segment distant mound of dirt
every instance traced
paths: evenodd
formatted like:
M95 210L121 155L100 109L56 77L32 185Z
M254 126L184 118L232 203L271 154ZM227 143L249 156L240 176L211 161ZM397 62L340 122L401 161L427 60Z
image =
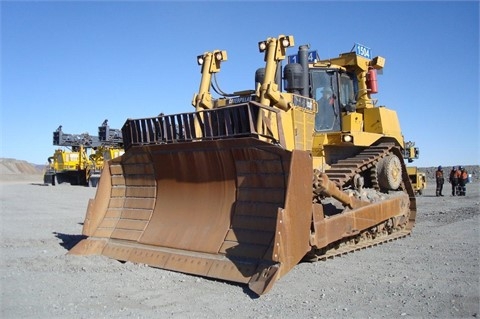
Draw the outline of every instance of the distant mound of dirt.
M8 158L0 158L0 175L33 175L42 174L42 169L36 165L27 162L27 161Z

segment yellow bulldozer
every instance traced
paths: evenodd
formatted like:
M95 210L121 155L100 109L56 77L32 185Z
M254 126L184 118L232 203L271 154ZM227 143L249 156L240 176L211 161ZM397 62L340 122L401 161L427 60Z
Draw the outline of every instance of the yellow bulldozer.
M300 45L297 54L286 55L287 48L294 46L294 36L279 35L257 43L259 50L264 56L265 66L255 72L256 88L225 94L216 83L216 75L227 58L226 51L216 50L199 55L197 59L202 75L199 89L191 101L196 111L184 113L127 120L122 129L125 154L107 162L100 179L95 198L89 201L83 228L85 238L68 252L79 255L100 254L117 260L148 264L153 267L245 284L258 295L268 292L274 283L300 262L321 260L408 235L414 225L416 213L415 195L404 163L418 152L407 151L396 112L378 104L372 97L378 90L376 72L384 67L385 58L371 56L371 49L359 44L353 50L330 59L321 59L316 51L309 51L309 45ZM213 98L210 88L220 96Z

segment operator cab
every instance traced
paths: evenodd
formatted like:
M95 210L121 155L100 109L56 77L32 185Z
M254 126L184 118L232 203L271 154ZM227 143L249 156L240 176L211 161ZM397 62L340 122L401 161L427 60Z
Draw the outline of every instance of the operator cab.
M342 121L341 112L351 112L355 111L355 94L356 90L355 79L355 75L340 71L337 69L323 68L310 69L309 74L311 86L311 94L318 104L318 111L315 117L315 132L336 132L342 130Z

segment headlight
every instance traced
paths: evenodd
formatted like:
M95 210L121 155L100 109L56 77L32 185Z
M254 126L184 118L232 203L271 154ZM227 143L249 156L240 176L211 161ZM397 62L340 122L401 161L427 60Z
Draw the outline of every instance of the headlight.
M203 55L199 55L198 57L197 55L197 61L198 65L202 65L204 62Z
M284 36L279 38L280 42L281 40L281 45L285 48L290 47L294 45L294 40L293 36Z
M343 137L343 141L348 143L353 142L353 137L350 135L344 135Z
M263 42L259 42L259 44L258 44L260 52L266 51L265 50L267 47L267 45L265 41L261 41Z

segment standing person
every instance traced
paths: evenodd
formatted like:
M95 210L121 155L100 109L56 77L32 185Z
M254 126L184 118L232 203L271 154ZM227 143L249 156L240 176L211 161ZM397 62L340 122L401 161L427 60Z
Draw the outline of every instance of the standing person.
M457 190L459 179L458 180L459 174L459 170L457 173L457 170L455 166L453 166L449 176L449 182L451 183L452 191L452 196L456 196L457 194Z
M444 181L444 175L443 171L442 166L438 166L438 168L436 172L435 171L436 185L436 196L444 196L442 193Z
M460 167L460 172L459 185L460 191L459 196L465 196L466 194L466 185L468 182L468 173L465 169L464 167Z
M457 166L459 167L456 169L455 175L458 181L456 191L457 196L461 195L460 194L460 187L461 189L460 185L461 171L461 169L460 171L461 166Z

